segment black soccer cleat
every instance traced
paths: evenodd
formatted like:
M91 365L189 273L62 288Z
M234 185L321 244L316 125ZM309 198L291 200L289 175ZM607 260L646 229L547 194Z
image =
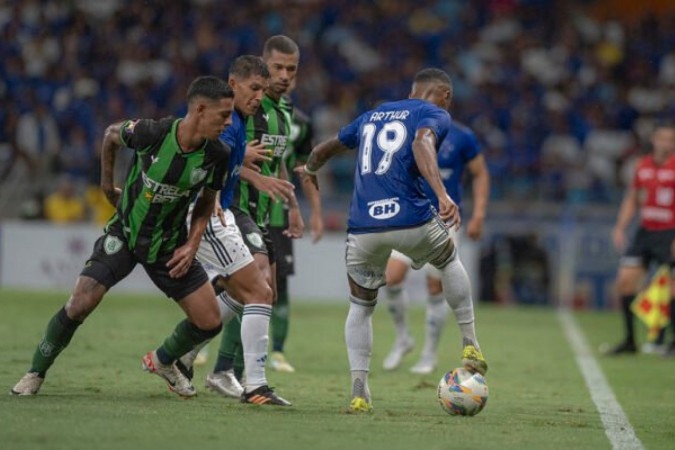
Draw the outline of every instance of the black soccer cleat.
M244 403L263 405L291 406L292 404L275 393L271 387L264 385L248 393L244 392L241 398L241 402Z
M609 349L606 353L606 355L611 356L615 356L629 354L637 354L637 348L636 344L632 341L625 341Z

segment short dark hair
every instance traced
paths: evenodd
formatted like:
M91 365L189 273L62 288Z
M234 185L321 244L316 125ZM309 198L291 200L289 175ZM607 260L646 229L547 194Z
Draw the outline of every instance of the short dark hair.
M299 53L299 48L297 44L290 38L284 35L276 35L269 38L265 43L263 49L263 55L265 56L269 55L272 51L276 51L287 55Z
M426 68L419 71L415 76L413 82L416 83L436 82L446 84L452 89L452 82L450 77L444 70L436 68Z
M197 97L204 97L213 100L219 100L223 98L233 98L234 94L230 86L221 78L214 76L200 76L192 81L187 92L187 99L188 103Z
M266 64L264 62L259 56L249 55L243 55L236 58L231 64L229 68L229 75L241 79L247 79L252 76L260 76L266 79L270 77L270 74Z

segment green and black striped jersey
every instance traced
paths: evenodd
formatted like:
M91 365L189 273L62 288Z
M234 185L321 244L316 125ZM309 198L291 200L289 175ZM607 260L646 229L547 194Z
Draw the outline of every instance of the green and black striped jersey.
M288 149L284 156L284 162L288 169L289 177L294 175L293 169L299 164L304 164L307 160L312 149L313 135L313 129L310 117L306 114L297 108L294 107L291 125L290 142ZM274 200L271 207L269 224L273 227L287 227L285 210L288 206L283 202L278 200Z
M158 120L143 119L123 122L120 133L122 143L135 151L135 157L130 167L116 213L106 225L106 231L113 225L121 227L130 249L141 262L154 263L161 257L172 254L176 248L185 243L187 236L186 218L190 204L204 187L217 191L223 186L228 175L229 147L218 140L205 142L199 150L184 153L177 142L177 129L181 119L168 117Z
M289 142L292 108L283 97L278 103L265 94L256 115L248 117L246 124L246 142L257 140L272 151L272 160L263 162L260 165L262 175L278 177L283 156L286 151ZM235 189L232 206L251 216L259 226L266 227L269 220L270 198L267 194L258 191L248 182L241 179Z

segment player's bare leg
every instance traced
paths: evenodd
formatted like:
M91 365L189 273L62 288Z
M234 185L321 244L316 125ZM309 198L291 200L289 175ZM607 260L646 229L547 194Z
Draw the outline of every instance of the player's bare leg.
M49 322L43 338L35 351L30 369L11 390L11 394L23 396L35 395L39 390L49 369L63 349L67 347L77 329L88 316L101 302L107 290L105 286L88 276L78 276L72 294L65 306L54 315Z

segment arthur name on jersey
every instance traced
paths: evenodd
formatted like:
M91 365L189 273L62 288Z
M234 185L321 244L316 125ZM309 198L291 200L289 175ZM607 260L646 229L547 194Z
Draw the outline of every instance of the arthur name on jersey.
M410 112L409 110L398 110L394 111L378 112L373 112L370 117L369 122L383 121L400 120L405 120L409 116Z
M181 189L176 186L164 184L151 179L144 173L142 173L142 177L144 185L148 190L143 196L152 203L164 203L176 201L183 197L190 197L190 191Z
M261 137L261 143L274 151L273 157L282 157L286 148L287 144L288 136L284 135L274 135L263 133Z

